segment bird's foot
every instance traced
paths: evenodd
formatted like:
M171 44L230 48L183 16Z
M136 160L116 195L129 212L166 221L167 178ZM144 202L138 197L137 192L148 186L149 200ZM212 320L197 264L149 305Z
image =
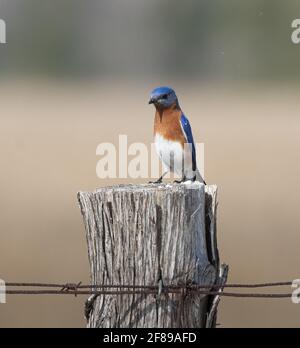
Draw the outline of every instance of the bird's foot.
M185 182L187 180L186 177L187 176L183 176L181 180L174 180L174 183L178 183L179 184Z
M147 183L152 184L158 184L162 183L162 178L160 178L155 181L150 181Z

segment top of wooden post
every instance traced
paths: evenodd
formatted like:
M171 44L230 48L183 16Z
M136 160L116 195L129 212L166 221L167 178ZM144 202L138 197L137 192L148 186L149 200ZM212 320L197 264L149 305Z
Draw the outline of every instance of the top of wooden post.
M217 187L213 185L205 185L199 182L187 182L180 184L165 183L161 184L123 185L111 186L99 188L92 192L78 192L78 198L84 220L87 237L92 284L113 285L129 284L148 285L157 285L159 282L166 285L193 284L213 285L219 282L219 259L216 240L216 199ZM175 294L171 294L166 302L160 302L162 307L158 307L154 297L135 295L136 305L132 307L133 298L121 296L100 297L88 325L92 327L126 327L130 326L145 327L170 327L179 325L185 327L200 327L208 324L207 318L209 311L203 314L204 297L190 294L187 300L187 307L182 314L176 304L182 300ZM210 314L210 325L214 320L214 315Z

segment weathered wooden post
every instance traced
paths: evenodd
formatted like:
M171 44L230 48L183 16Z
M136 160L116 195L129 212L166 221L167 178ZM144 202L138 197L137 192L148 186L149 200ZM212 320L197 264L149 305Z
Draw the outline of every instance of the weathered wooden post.
M127 185L101 188L93 192L79 192L78 197L84 220L87 238L92 284L97 285L173 285L196 284L213 286L225 284L227 276L227 265L220 266L216 238L216 186L207 186L197 182L189 184ZM189 328L214 327L216 323L216 315L219 296L206 295L189 292L154 295L152 294L100 295L95 299L88 321L88 327L130 327L159 328L184 327Z

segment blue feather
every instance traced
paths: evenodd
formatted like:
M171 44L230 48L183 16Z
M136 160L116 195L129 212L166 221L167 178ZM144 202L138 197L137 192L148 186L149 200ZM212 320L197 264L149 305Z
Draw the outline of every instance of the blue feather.
M191 128L190 124L188 120L184 114L182 114L180 121L188 143L191 144L192 148L192 168L194 172L196 169L196 152L193 137Z

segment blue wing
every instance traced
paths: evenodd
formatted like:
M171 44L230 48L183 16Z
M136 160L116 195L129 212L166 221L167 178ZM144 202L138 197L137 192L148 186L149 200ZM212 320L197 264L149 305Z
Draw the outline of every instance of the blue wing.
M194 172L196 169L196 152L193 137L191 128L190 124L188 120L184 114L182 114L180 121L188 143L191 144L192 148L192 168Z

